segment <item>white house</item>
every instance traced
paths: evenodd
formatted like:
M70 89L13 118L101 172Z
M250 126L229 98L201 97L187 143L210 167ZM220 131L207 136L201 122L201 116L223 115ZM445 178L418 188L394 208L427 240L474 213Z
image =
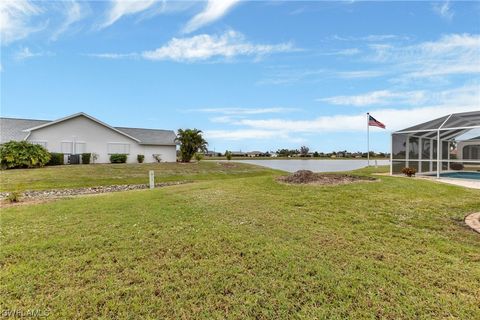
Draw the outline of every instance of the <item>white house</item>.
M476 160L480 159L480 136L471 139L458 142L457 149L457 155L458 159L465 160Z
M136 128L113 127L91 116L81 112L53 121L5 118L0 118L0 143L5 143L12 140L19 141L24 140L44 146L51 152L65 153L66 157L73 154L92 153L99 155L95 163L110 163L110 154L128 154L127 163L136 163L138 154L144 155L144 162L156 162L158 158L163 162L176 162L176 150L175 133L170 130L144 129Z

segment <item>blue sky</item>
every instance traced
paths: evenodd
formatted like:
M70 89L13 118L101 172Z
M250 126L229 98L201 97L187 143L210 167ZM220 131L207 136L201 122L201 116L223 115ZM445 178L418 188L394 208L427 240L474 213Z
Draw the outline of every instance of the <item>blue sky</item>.
M212 150L271 150L309 146L311 150L326 151L346 149L356 151L366 149L366 111L387 125L387 130L371 128L371 147L378 151L389 151L389 132L445 114L480 109L480 2L438 2L300 1L146 1L48 1L7 0L0 3L1 52L1 116L12 117L54 119L82 111L112 125L172 129L196 127L204 131Z

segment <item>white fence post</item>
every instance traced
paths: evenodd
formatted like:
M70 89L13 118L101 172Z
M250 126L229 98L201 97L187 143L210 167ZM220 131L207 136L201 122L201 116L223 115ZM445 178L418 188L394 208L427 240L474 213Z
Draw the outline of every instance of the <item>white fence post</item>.
M154 189L155 185L154 176L154 172L155 171L151 170L149 172L149 185L150 189Z

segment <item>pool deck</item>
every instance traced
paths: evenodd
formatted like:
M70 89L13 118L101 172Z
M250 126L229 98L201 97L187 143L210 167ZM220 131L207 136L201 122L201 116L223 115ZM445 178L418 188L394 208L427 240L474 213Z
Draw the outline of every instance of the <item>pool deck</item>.
M430 180L439 182L444 183L460 186L468 188L476 189L480 189L480 181L478 181L471 179L450 178L441 177L439 178L434 177L430 176L417 176L417 178Z

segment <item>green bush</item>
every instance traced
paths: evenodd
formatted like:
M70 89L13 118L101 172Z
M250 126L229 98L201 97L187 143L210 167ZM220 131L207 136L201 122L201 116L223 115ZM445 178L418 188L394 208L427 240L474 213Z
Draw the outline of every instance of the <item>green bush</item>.
M16 203L20 202L21 196L19 192L10 192L7 197L7 200L11 203Z
M145 156L141 154L139 154L138 153L137 158L138 163L143 163L144 161Z
M92 153L82 153L82 164L90 164L91 154Z
M46 164L49 166L59 165L63 165L64 163L64 154L62 153L55 153L53 152L49 154L51 155L50 161Z
M126 163L127 159L127 154L111 154L110 158L110 162L113 163Z
M0 146L0 165L2 169L21 168L41 167L48 163L51 157L49 152L44 147L24 141L16 142L18 141L11 141Z
M196 153L194 156L195 160L198 162L199 162L203 159L203 155L200 153Z

